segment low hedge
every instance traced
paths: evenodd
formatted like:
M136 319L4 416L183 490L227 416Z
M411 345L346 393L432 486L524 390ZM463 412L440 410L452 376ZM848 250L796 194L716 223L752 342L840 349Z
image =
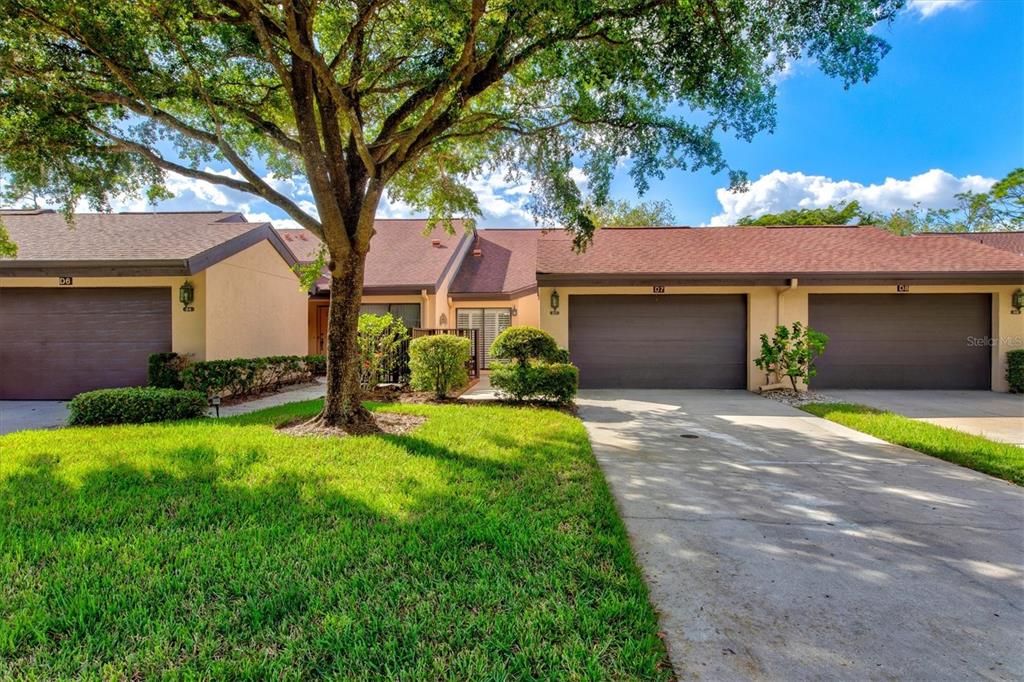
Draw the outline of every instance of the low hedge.
M1007 378L1011 392L1016 393L1024 393L1024 349L1011 350L1007 354Z
M517 401L536 400L565 404L571 403L578 391L578 370L573 364L565 363L530 362L524 366L516 362L502 362L491 364L490 383L501 394Z
M310 355L305 358L307 369L313 377L326 376L327 366L326 356L322 355Z
M69 424L75 426L148 423L162 421L188 419L205 416L207 407L207 397L201 392L163 388L137 387L102 389L78 394L69 403Z
M181 372L185 389L199 391L209 396L240 397L276 390L285 385L309 381L312 377L311 367L317 366L316 361L311 365L307 356L273 356L269 357L206 361L191 363Z

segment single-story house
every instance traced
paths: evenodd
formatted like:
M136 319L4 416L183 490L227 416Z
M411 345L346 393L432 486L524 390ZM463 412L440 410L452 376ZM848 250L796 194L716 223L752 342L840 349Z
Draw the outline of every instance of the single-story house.
M296 258L269 223L248 223L241 214L220 212L79 214L70 228L62 215L46 210L4 211L0 217L19 250L17 258L0 260L0 399L64 399L93 388L146 384L148 355L169 350L201 360L306 353L306 295L293 269Z
M1017 306L1024 302L1024 252L1017 234L897 236L873 227L604 228L585 251L577 254L565 232L528 229L487 229L426 232L425 220L379 220L368 257L362 303L365 312L392 312L411 328L478 329L483 367L491 341L508 325L535 325L549 331L579 367L583 388L758 388L767 378L754 366L762 335L798 320L830 335L828 349L818 363L817 387L1006 389L1006 351L1024 346L1024 317ZM247 223L236 213L81 215L70 233L59 215L42 212L5 212L2 216L21 250L18 259L0 261L0 397L65 397L89 384L114 385L144 382L144 356L169 349L202 359L279 354L323 353L326 336L329 281L325 273L308 294L299 291L293 264L314 262L321 244L311 233ZM194 302L185 309L178 299L186 279L193 285Z

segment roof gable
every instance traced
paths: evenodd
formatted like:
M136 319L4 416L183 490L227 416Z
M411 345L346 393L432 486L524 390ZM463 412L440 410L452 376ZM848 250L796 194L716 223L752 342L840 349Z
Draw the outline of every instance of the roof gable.
M470 250L464 258L449 291L454 295L486 295L495 294L508 296L528 292L536 287L537 242L543 231L539 229L487 229L478 231Z
M461 220L454 221L454 233L450 234L438 229L426 235L427 219L377 219L375 223L375 232L367 255L364 288L365 293L418 293L422 290L435 291L445 276L456 264L460 248L469 237ZM309 231L298 229L278 230L284 241L295 253L299 261L307 263L315 260L320 248L320 240ZM326 271L316 285L318 291L330 289Z

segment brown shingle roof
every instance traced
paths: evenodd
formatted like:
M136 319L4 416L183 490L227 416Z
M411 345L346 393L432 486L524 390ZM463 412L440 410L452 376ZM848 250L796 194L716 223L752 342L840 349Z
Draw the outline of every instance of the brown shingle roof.
M438 228L429 235L424 234L427 222L423 219L380 219L375 222L375 232L367 258L364 288L367 293L383 293L418 292L423 289L433 292L454 263L455 256L464 240L469 238L461 221L454 221L455 234L449 234ZM278 231L300 261L308 263L316 259L320 241L308 231L291 229ZM329 285L329 280L323 276L317 284L318 291Z
M510 295L525 293L536 287L536 271L537 243L542 231L538 229L488 229L479 231L454 280L450 290L453 296ZM481 255L475 255L478 248Z
M997 232L975 233L952 233L947 236L954 236L964 238L994 248L1024 256L1024 231L1020 232Z
M601 229L595 235L594 243L582 254L573 253L568 235L554 233L542 237L538 245L538 271L551 281L569 276L634 275L718 277L734 276L748 279L754 276L849 275L863 276L1000 274L1014 277L1024 272L1024 258L964 240L946 239L931 235L901 237L874 227L717 227L692 229L660 228Z
M221 212L97 213L76 214L72 225L68 224L62 214L45 210L32 211L0 211L0 217L18 249L17 258L0 260L0 274L27 274L31 270L42 272L54 268L70 274L72 269L81 272L103 268L119 268L123 274L127 268L162 268L160 274L179 270L186 274L192 274L264 239L269 240L288 263L294 263L294 257L267 223L248 223L241 214Z

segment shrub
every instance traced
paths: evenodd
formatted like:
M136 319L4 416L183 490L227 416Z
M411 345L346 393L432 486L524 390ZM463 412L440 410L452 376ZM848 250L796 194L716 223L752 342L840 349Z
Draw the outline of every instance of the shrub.
M183 388L181 373L188 364L189 357L172 352L150 354L148 361L148 383L149 387L179 389Z
M548 361L551 363L557 363L568 364L571 362L569 350L562 348L557 348L555 352L549 357Z
M532 361L525 365L509 362L494 363L491 368L490 383L502 394L508 396L517 401L540 400L563 404L571 403L578 390L578 370L574 365L567 363L550 363L539 361Z
M781 383L784 377L788 377L795 392L800 379L809 387L811 378L816 375L814 360L824 352L828 339L826 335L805 326L797 320L790 329L783 325L777 326L774 335L770 340L766 333L760 336L761 350L760 356L754 360L756 366L766 372L768 383Z
M402 320L387 313L381 315L366 314L360 315L358 322L357 344L360 356L360 382L363 387L374 387L385 378L401 372L396 372L405 361L402 345L408 340L409 333Z
M521 366L526 366L530 360L561 361L560 351L553 337L545 331L530 326L513 326L506 329L499 334L492 344L490 351L491 357L507 360L514 360Z
M306 367L311 376L317 377L326 375L326 357L323 355L310 355L305 358Z
M1011 393L1024 393L1024 349L1011 350L1007 354L1007 372L1006 377L1008 381Z
M200 391L209 396L234 397L246 396L279 389L281 386L310 380L311 375L309 362L305 356L273 356L269 357L208 361L191 363L182 373L182 380L186 389Z
M439 334L414 339L410 344L411 385L418 390L433 391L438 398L444 398L453 390L463 386L468 382L467 364L470 358L470 342L469 338L446 334Z
M119 388L95 390L79 394L69 402L69 425L99 425L141 423L194 418L204 416L207 408L207 398L202 392L160 388L147 387L143 388Z

